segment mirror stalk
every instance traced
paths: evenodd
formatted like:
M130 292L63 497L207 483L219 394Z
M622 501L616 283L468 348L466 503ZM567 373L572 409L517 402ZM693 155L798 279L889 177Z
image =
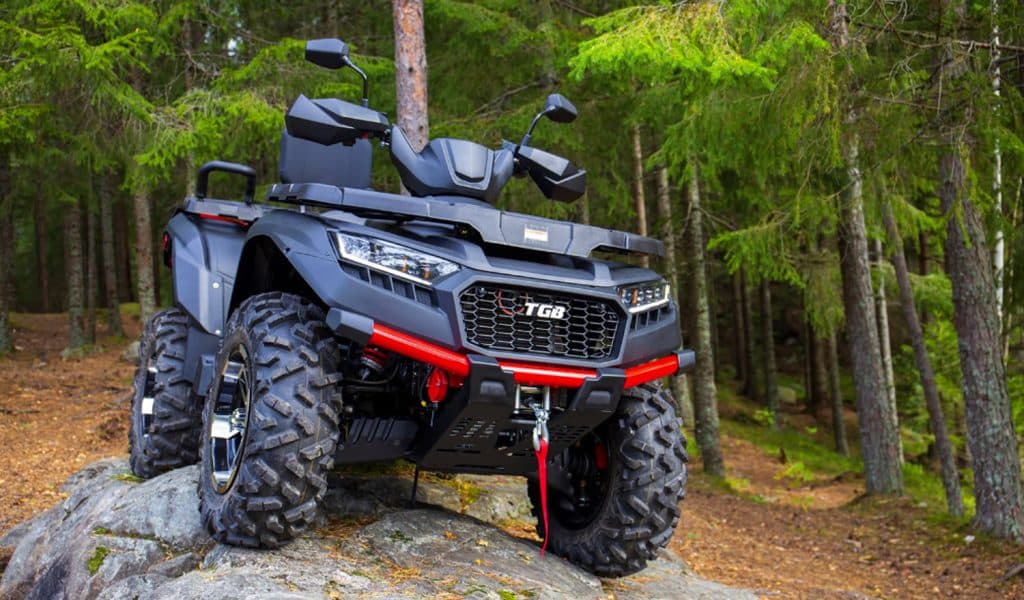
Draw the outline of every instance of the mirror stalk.
M368 77L364 71L354 64L354 62L346 55L342 59L346 66L347 66L354 70L362 79L363 84L362 93L362 106L367 107L369 106L368 97Z

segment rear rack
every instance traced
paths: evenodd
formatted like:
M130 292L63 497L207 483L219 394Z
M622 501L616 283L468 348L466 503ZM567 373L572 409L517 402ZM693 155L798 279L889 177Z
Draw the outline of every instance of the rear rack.
M413 197L353 188L342 188L318 183L272 184L267 196L268 201L345 210L364 216L380 216L430 220L468 226L475 230L486 243L543 251L585 258L596 250L664 256L664 244L658 240L626 232L502 211L480 202L456 197Z

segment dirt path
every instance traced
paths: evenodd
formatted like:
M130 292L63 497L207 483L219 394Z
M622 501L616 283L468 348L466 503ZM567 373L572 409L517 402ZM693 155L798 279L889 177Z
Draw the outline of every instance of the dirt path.
M739 438L723 438L732 483L739 490L728 491L702 475L696 463L680 527L671 545L698 575L723 583L753 589L771 598L935 598L1024 598L1024 580L1019 575L1003 581L1004 574L1024 561L1022 547L983 540L965 541L966 533L933 522L925 511L908 500L861 500L862 483L857 476L796 482L778 475L784 467L779 457ZM59 355L66 342L64 315L15 315L16 343L22 350L0 361L0 507L0 533L60 500L59 484L82 466L100 458L126 453L127 399L133 367L121 358L122 346L111 342L106 349L79 360L64 360ZM128 329L133 338L141 328L137 320L128 318Z
M1024 598L1024 581L1017 575L1004 582L1003 575L1024 561L1021 546L981 539L966 542L969 531L957 531L936 523L925 510L908 499L864 499L862 481L857 477L844 477L836 481L818 481L796 486L777 476L784 467L777 456L772 456L747 441L724 437L725 457L732 476L747 481L741 496L725 492L701 475L694 476L684 506L681 526L671 544L697 574L722 583L745 587L774 598L857 598L863 595L881 598Z
M101 458L126 453L128 396L134 366L121 359L124 341L100 341L106 348L79 360L64 360L60 354L67 343L66 316L61 314L34 315L14 314L16 353L0 360L0 504L0 534L19 522L54 504L62 497L59 487L67 477L85 465ZM129 336L135 338L141 329L137 319L125 318Z

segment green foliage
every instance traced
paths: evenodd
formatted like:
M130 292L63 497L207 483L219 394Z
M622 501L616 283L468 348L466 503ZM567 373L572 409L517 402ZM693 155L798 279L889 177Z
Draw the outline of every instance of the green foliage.
M103 546L97 546L92 556L87 560L87 568L91 576L94 575L98 572L110 551L109 549Z

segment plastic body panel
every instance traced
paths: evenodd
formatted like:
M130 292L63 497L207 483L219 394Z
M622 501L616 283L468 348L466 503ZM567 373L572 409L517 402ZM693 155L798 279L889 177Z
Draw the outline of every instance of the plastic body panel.
M596 367L629 366L670 353L679 347L680 339L674 305L655 324L633 331L632 318L622 307L623 334L617 350L612 356L599 361L495 351L466 344L458 295L476 282L519 287L534 287L545 291L604 298L620 306L617 290L619 286L659 279L659 275L649 270L596 260L553 256L548 264L521 259L489 257L478 244L452 236L452 227L437 223L417 222L400 225L349 217L344 219L287 210L276 210L265 214L248 232L249 244L258 239L271 241L326 307L371 317L374 321L453 350L490 356L559 365ZM344 270L334 240L337 231L378 238L400 244L453 261L462 266L459 271L437 282L430 290L430 303L402 295ZM226 306L225 316L244 299L235 295ZM241 264L240 277L247 277L248 265ZM200 321L216 330L222 328L209 321Z

